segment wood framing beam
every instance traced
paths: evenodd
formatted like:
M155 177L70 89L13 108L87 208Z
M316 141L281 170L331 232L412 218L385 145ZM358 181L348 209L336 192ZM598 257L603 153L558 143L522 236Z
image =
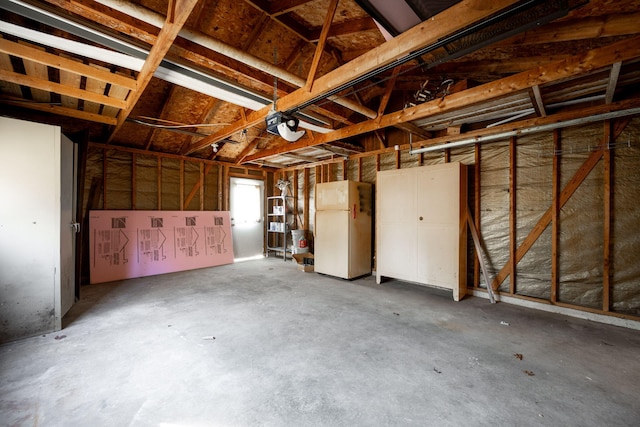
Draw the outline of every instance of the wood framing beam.
M384 134L383 135L381 131L374 131L373 133L375 137L378 141L379 143L379 147L382 149L386 148L387 146L386 138Z
M176 91L176 86L170 86L168 92L165 96L162 102L162 108L159 114L159 117L167 117L167 112L172 108L171 101ZM160 132L162 130L171 130L169 129L163 129L155 127L151 127L146 139L145 150L150 150L152 144L155 138ZM172 129L175 130L180 130L184 131L184 129Z
M221 210L230 210L230 170L229 166L225 165L222 169L223 169L223 177L221 181L223 188L223 206Z
M118 123L112 131L108 140L110 143L123 125L152 78L154 73L169 50L174 41L198 0L172 0L169 4L167 19L146 59L144 64L137 77L137 90L132 92L127 100L126 106L117 116Z
M0 70L0 80L41 90L48 92L52 92L88 101L110 106L121 109L126 107L127 102L122 100L80 89L63 85L59 83L52 82L48 80L8 71Z
M322 54L323 53L327 38L338 4L338 0L331 0L328 9L324 22L320 37L318 41L314 55L304 88L307 91L311 91L315 78Z
M510 294L515 294L516 290L517 278L515 256L517 241L517 237L516 233L517 227L517 185L516 181L517 171L517 139L511 136L509 144L509 230L510 228L509 249L510 256L509 269L510 285L509 290Z
M162 210L162 157L158 156L157 161L157 184L156 182L157 188L157 210Z
M131 153L131 209L134 210L136 209L137 201L137 161L135 153Z
M512 45L517 45L524 46L534 44L540 44L564 42L570 41L637 34L638 32L638 21L640 21L640 12L635 13L615 14L604 15L595 17L582 17L577 19L559 22L551 22L543 26L508 39L500 43L499 46Z
M236 161L235 162L236 165L243 163L244 159L256 148L260 140L258 139L260 138L255 138L250 142L249 142L245 148L243 150L238 156Z
M354 125L345 127L326 134L317 136L312 143L304 140L266 150L248 157L247 161L288 151L356 136L401 123L420 119L493 99L497 99L513 93L529 90L532 86L559 81L572 77L588 73L615 63L640 57L640 37L634 37L600 48L594 49L558 62L543 65L531 70L459 92L451 94L443 99L438 99L383 116L381 120L370 120Z
M235 82L242 82L253 89L266 93L273 90L273 78L260 70L256 70L229 57L178 37L170 51L170 56L193 62L199 66L210 70ZM127 15L93 2L70 0L45 0L46 2L73 14L84 18L127 35L149 45L155 45L157 39L155 27L150 24L136 22ZM203 34L195 32L199 35Z
M605 100L606 103L609 104L612 102L615 94L615 90L617 85L621 67L622 63L618 62L613 64L610 73L609 80L606 91Z
M293 206L294 220L298 221L297 228L304 230L304 223L301 218L299 213L298 202L298 171L292 171L292 186Z
M314 157L299 155L294 153L288 152L289 153L284 153L282 156L301 161L309 163L314 163L318 161L319 160Z
M204 167L203 163L199 163L199 171L200 177L199 181L202 183L199 190L199 202L200 210L202 211L204 210L205 188L204 184L205 180Z
M201 162L205 164L221 165L226 163L209 159L202 159L170 153L158 152L151 152L138 148L134 148L116 145L108 145L94 142L90 142L89 146L96 149L103 150L111 150L130 153L135 153L140 155L160 157L167 159L182 160L186 160L192 162ZM243 165L243 169L260 170L260 168Z
M482 161L480 144L474 144L474 151L475 164L474 169L474 188L475 192L474 197L474 223L476 231L479 235L480 231L481 219L481 169ZM479 288L480 276L479 271L481 266L480 265L479 255L477 253L474 262L474 275L473 288ZM490 286L490 281L486 280L486 285L488 289ZM422 158L423 153L421 153Z
M184 206L189 206L193 198L195 197L196 193L204 187L204 180L211 170L213 166L213 163L208 163L204 169L203 173L201 173L200 180L196 182L188 194L184 202ZM201 193L201 199L202 197L202 191Z
M478 260L481 268L482 274L487 285L487 289L489 297L491 303L495 303L495 296L492 289L488 284L490 283L489 275L484 260L484 249L481 243L479 233L476 227L476 223L468 205L466 207L465 219L464 221L468 226L471 233L475 249L475 259Z
M559 298L559 258L560 230L560 192L561 144L561 135L560 131L556 129L553 133L553 140L554 154L552 166L552 213L551 258L551 283L550 302L555 303Z
M34 103L22 100L0 99L0 103L33 110L45 112L62 116L74 118L109 125L114 125L118 123L115 118L94 113L90 113L65 107L55 105Z
M212 97L207 104L202 113L196 123L210 123L211 119L215 114L223 103L221 100ZM184 152L192 142L193 138L187 138L181 146L180 153ZM195 134L190 136L196 136ZM219 143L219 149L221 146ZM218 154L215 151L214 154ZM164 112L164 106L163 109ZM162 117L162 115L159 116Z
M599 150L592 153L578 170L562 191L559 198L559 208L562 208L603 156L603 151ZM517 264L533 245L544 231L551 221L553 209L553 207L549 207L542 216L525 239L517 249L515 255L515 263ZM512 260L510 259L495 277L492 284L493 289L497 290L510 272Z
M268 2L268 10L269 14L275 16L291 12L300 7L310 2L312 0L277 0Z
M217 188L218 192L217 205L217 210L223 210L223 191L221 186L222 186L224 175L224 171L226 167L221 165L218 169L218 178L217 182L218 182Z
M488 3L483 0L474 0L459 3L396 37L326 74L316 80L310 92L299 89L282 98L278 102L279 109L283 111L291 109L305 102L323 95L333 88L338 87L397 59L401 58L422 47L432 44L443 37L456 32L473 23L484 19L505 8L514 4L517 0L498 0ZM247 126L253 126L263 121L271 109L269 105L247 116L248 124L235 123L196 143L190 148L189 153L196 151L200 148L227 137ZM342 139L337 137L331 141ZM398 120L403 122L408 120ZM330 140L326 139L323 143Z
M179 198L180 206L179 208L181 211L184 210L185 205L184 202L184 169L185 171L184 164L184 160L180 160L179 165Z
M107 193L107 178L108 174L107 172L108 168L107 157L107 153L105 149L102 154L102 163L103 169L102 173L103 187L103 204L102 209L106 210L108 209L108 205L107 200L108 202Z
M303 172L303 189L304 193L303 220L307 232L311 231L309 226L310 224L309 220L310 220L310 186L310 168L305 168Z
M533 85L532 88L533 99L532 99L534 107L535 106L537 111L540 116L545 117L547 115L545 106L542 97L539 85Z
M396 128L412 134L424 140L430 139L433 137L432 132L426 131L410 122L406 122L404 123L398 124L394 126Z
M379 30L372 18L366 17L353 19L340 23L334 23L329 31L328 37L330 38L368 31ZM316 42L320 37L321 29L316 30L309 31L309 37L311 42Z
M15 43L0 37L0 51L11 55L25 59L47 66L79 75L88 77L132 90L137 90L137 80L101 69L96 68L78 61L66 58L62 56L51 54L41 50L22 44Z
M446 136L434 138L427 141L422 141L418 142L419 146L428 146L451 142L455 142L460 139L478 138L510 131L517 131L529 129L533 127L558 123L594 115L626 110L636 108L640 105L640 98L634 98L613 103L608 105L604 104L584 108L580 110L570 111L554 114L549 116L523 120L463 134L458 138L453 138ZM366 157L377 154L385 154L394 151L393 147L384 149L368 151L364 153L352 154L349 158ZM407 144L399 146L400 150L409 150L411 147ZM413 149L417 148L414 144Z
M200 44L178 37L171 47L167 56L182 61L189 61L197 65L242 86L263 94L272 93L273 87L273 76L259 67L251 66L241 60L235 58L232 51L236 51L249 59L249 63L264 62L259 58L253 57L234 47L223 44L222 49L210 48ZM158 42L154 25L136 22L126 14L99 4L73 0L44 0L47 2L72 14L77 15L124 34L150 45L154 45ZM323 108L311 106L309 110L314 110L341 123L350 124L350 120L344 116L344 112L338 107L329 104ZM369 116L375 113L366 108L359 106L347 99L335 98L336 102L343 102L343 107L360 113ZM264 1L252 1L256 7L268 15L268 3ZM190 28L189 32L200 38L210 39L209 35L201 33ZM280 91L279 98L286 96L287 91ZM217 45L219 40L211 39ZM287 70L278 70L283 73Z
M503 76L520 73L534 68L540 65L559 61L563 60L566 56L561 54L551 54L546 56L533 56L513 58L507 57L499 61L491 60L476 60L463 58L457 61L443 63L434 67L430 71L431 75L444 75L454 79L466 79L469 75L480 76L484 76L484 78L494 80Z
M400 66L393 69L391 77L386 84L385 91L380 100L377 113L378 113L376 120L380 120L384 114L389 100L392 94L400 69Z
M554 209L561 209L568 201L604 155L604 151L608 151L608 141L603 139L599 149L593 152L589 156L560 193L557 200L557 207L554 203L550 206L518 248L515 257L515 261L517 264L528 251L550 223L552 219ZM492 285L495 291L504 280L509 273L511 260L509 260L496 276ZM616 140L631 119L626 118L617 122L614 128L612 136L612 140Z
M49 75L47 66L30 60L23 60L22 62L25 74L29 77L45 81L49 81ZM42 89L31 88L30 90L32 99L37 102L46 103L51 102L51 93ZM85 90L91 91L90 82L95 82L95 80L88 80ZM46 48L38 47L34 49L44 52ZM99 93L104 95L104 90ZM101 82L101 84L106 85L105 83ZM89 111L95 113L96 111ZM21 40L20 43L24 43Z
M343 158L333 158L326 160L318 161L314 163L308 163L296 165L289 167L279 169L278 172L290 171L304 169L311 169L331 164L338 164L343 162Z
M603 278L602 310L608 312L611 307L612 251L612 222L613 194L612 190L613 170L613 164L612 147L616 141L612 137L612 122L608 120L604 122L604 140L607 146L604 152L603 171L603 274Z

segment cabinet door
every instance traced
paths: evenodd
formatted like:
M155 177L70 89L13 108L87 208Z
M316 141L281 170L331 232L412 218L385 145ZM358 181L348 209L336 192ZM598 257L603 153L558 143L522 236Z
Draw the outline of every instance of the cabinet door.
M387 276L405 280L415 281L417 260L416 249L416 190L416 169L411 169L378 172L377 181L377 197L376 208L377 212L376 231L377 241L376 268L378 282L382 276Z
M464 245L461 247L461 204L461 171L462 165L458 163L451 163L418 168L417 183L418 190L417 204L418 220L417 241L418 263L418 282L447 288L454 290L454 299L459 299L461 283L466 287L465 279L460 277L461 265L461 251L465 251Z

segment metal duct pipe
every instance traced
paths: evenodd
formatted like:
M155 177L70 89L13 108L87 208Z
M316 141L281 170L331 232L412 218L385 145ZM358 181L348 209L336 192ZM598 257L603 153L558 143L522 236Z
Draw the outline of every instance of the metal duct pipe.
M306 80L295 75L270 63L224 43L198 31L182 28L178 35L185 39L217 52L254 68L261 70L297 87L302 87L306 84ZM165 20L164 16L131 2L123 0L96 0L96 2L133 17L161 29L164 24ZM378 113L348 99L333 96L327 98L334 102L351 110L359 113L368 118L376 118Z
M449 143L445 143L416 149L409 149L411 155L442 150L449 148L456 148L474 144L494 141L514 136L518 136L541 132L599 121L614 119L619 117L640 114L640 108L632 108L624 110L605 113L595 115L581 118L568 120L563 122L546 124L524 129L518 130L507 131L490 135L478 136Z

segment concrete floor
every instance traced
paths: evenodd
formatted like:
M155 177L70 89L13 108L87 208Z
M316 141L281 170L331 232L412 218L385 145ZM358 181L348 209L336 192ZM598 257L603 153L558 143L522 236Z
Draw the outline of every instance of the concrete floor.
M377 286L372 276L351 282L298 271L294 263L272 258L233 265L85 287L80 302L68 313L65 330L0 346L0 425L37 426L366 426L404 425L429 426L632 426L640 420L640 332L501 303L492 305L485 299L469 297L455 304L449 292L392 281Z

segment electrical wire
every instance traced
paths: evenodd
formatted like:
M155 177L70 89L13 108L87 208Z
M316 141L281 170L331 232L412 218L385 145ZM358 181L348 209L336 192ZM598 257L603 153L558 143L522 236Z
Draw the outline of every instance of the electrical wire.
M212 123L190 124L179 124L176 122L155 118L148 117L142 116L138 116L137 118L133 118L130 120L140 124L159 128L170 129L174 129L200 127L207 127L226 126L232 123ZM146 122L140 119L152 120L160 122L169 123L175 123L170 125L164 125Z

